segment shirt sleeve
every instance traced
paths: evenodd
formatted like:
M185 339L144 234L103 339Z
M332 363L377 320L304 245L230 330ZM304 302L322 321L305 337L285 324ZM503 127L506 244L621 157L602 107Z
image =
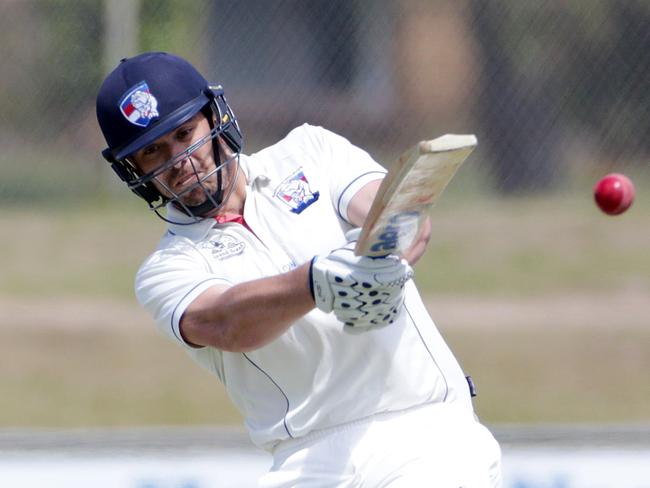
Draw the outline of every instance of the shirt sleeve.
M215 275L207 269L205 262L198 256L193 256L191 252L177 253L168 250L159 250L147 259L140 268L135 279L135 289L136 297L140 303L153 317L158 328L166 335L188 348L196 348L185 341L180 332L180 319L187 308L202 292L215 285L221 285L232 286L228 281Z
M323 169L329 176L329 188L331 200L339 217L349 224L348 209L350 201L361 188L371 181L383 178L387 172L385 168L378 163L364 150L352 144L345 138L321 127L305 125L303 126L316 153L319 164L324 165Z

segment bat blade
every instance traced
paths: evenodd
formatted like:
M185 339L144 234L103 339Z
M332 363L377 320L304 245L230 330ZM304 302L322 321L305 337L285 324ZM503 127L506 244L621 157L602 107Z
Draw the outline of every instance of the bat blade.
M448 134L432 140L420 142L403 154L390 169L379 188L364 224L355 249L355 255L372 256L383 256L387 254L399 254L411 245L417 234L420 224L428 209L435 204L461 165L476 147L477 141L475 135L458 135Z

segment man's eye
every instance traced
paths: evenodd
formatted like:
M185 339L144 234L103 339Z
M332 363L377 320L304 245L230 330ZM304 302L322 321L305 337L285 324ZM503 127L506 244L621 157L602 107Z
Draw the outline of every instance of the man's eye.
M157 152L158 148L158 146L157 146L154 145L146 147L143 151L143 155L148 156L153 154Z
M191 134L192 132L192 128L186 128L181 130L180 130L177 135L180 140L184 140L188 138Z

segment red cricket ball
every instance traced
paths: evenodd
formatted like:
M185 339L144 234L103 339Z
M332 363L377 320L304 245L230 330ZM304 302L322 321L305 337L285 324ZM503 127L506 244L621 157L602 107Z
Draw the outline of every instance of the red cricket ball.
M631 205L634 199L635 193L634 185L628 177L619 173L612 173L605 176L598 181L594 187L594 197L597 204L602 211L609 215L617 215L626 211Z

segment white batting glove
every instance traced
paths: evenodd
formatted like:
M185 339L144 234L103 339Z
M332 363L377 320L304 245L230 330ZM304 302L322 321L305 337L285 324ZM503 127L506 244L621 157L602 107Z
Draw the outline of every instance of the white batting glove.
M380 258L358 257L353 254L354 242L350 242L346 247L332 251L328 256L321 257L317 256L313 259L310 274L311 285L316 305L321 311L334 312L335 316L346 325L357 327L368 327L384 325L392 323L399 312L404 300L404 284L413 276L413 271L406 261L392 255Z

